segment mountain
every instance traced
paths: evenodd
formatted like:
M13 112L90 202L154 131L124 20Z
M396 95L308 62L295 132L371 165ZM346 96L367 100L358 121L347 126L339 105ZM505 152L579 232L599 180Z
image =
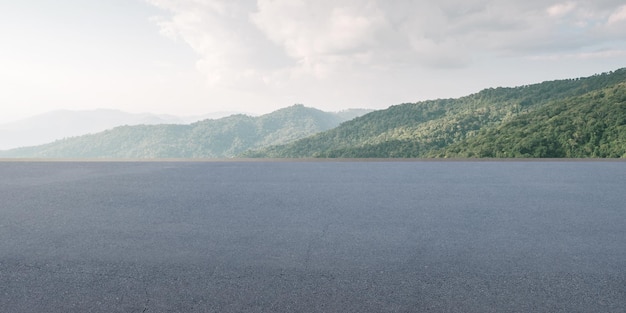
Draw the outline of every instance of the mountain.
M375 111L344 123L336 128L290 143L247 152L242 155L249 157L352 157L356 158L379 157L479 157L483 156L504 157L603 157L624 156L626 113L623 96L626 79L626 68L584 78L551 81L512 88L490 88L468 96L456 99L442 99L396 105L385 110ZM559 132L550 136L549 132Z
M0 150L45 144L60 139L95 133L119 126L130 125L186 124L208 119L216 119L243 113L232 111L222 111L194 116L184 116L162 115L147 113L129 113L117 110L107 109L97 109L76 111L70 110L56 110L13 122L0 124Z
M215 158L236 156L246 150L284 143L308 136L335 127L345 120L345 114L325 112L300 105L296 105L256 117L239 114L219 119L201 121L186 125L180 124L121 126L98 133L60 140L40 146L21 148L0 152L0 157L87 158Z
M626 158L626 83L619 84L579 96L556 101L531 112L521 114L495 127L484 129L476 135L429 154L430 157L482 157L497 158L501 157L580 158L592 157L607 158Z
M136 114L116 110L102 109L80 111L62 110L53 111L17 121L0 125L0 150L5 149L43 144L59 139L98 132L118 126L125 125L176 123L182 122L181 118L165 115L158 115L146 113Z

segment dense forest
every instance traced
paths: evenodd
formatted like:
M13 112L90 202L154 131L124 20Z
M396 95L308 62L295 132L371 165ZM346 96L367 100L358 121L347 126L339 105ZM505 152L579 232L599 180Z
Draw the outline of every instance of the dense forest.
M234 157L249 149L279 144L302 138L335 127L343 121L368 112L368 110L348 110L336 113L325 112L300 105L296 105L257 117L236 115L214 120L210 119L187 125L177 124L122 126L102 132L60 140L44 145L0 151L0 157L63 158L211 158Z
M557 101L531 112L522 114L496 127L485 129L475 136L430 153L428 157L494 157L579 158L589 157L610 158L626 157L626 82L579 96Z
M243 153L249 157L345 157L349 158L388 157L626 157L626 109L625 104L626 68L615 71L582 78L552 81L512 88L490 88L468 96L456 99L442 99L397 105L384 110L376 111L343 123L339 127L290 143Z

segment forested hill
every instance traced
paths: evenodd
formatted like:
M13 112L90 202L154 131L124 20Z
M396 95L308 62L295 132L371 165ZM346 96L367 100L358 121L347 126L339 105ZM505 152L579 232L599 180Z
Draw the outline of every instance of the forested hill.
M626 83L621 83L616 85L588 93L584 95L556 101L531 112L519 115L495 127L485 129L476 135L429 154L428 157L481 157L498 158L502 157L577 158L593 157L608 158L626 158Z
M625 157L626 133L626 113L624 93L626 78L626 68L612 72L595 75L590 77L552 81L512 88L490 88L468 96L456 99L442 99L397 105L384 110L376 111L344 123L336 128L290 143L245 153L248 157L341 157L360 158L375 157L379 158L396 157Z
M257 117L237 115L214 120L206 120L187 125L146 125L117 127L103 132L60 140L48 144L5 151L0 151L0 157L61 158L208 158L233 157L249 149L269 146L284 143L308 136L334 127L346 120L368 112L363 110L351 110L335 113L325 112L300 105L296 105Z

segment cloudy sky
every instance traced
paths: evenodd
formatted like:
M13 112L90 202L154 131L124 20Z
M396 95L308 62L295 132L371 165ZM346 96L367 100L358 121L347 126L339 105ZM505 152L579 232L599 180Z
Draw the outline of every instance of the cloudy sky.
M339 110L352 107L385 108L394 104L437 98L460 97L488 87L520 85L555 79L586 76L626 66L626 0L564 1L534 0L436 0L87 0L0 0L0 122L57 109L113 108L131 112L147 112L188 115L222 111L267 112L297 103L326 110Z

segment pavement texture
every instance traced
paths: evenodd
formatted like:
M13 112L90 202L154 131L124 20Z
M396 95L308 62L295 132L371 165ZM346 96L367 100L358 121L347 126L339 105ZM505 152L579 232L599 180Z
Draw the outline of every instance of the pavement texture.
M0 162L0 307L2 312L464 312L626 312L626 162L372 162Z

